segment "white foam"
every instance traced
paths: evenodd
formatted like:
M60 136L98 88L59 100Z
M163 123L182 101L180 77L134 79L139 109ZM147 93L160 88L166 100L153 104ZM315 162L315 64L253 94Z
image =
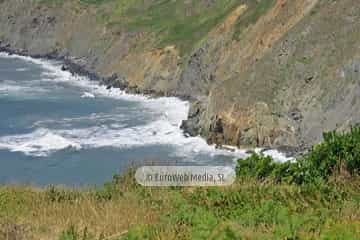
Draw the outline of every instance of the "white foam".
M81 97L82 98L95 98L95 95L91 93L87 92L84 92Z
M14 70L17 72L23 72L28 71L28 68L18 68Z
M279 162L294 161L295 159L291 157L288 157L284 154L279 152L279 151L271 149L271 150L264 151L263 154L266 156L270 156L274 159Z
M74 142L69 141L69 140L57 135L46 129L39 129L32 133L21 135L0 137L0 148L8 149L14 152L22 152L27 155L40 156L46 156L52 152L63 149L71 147L76 149L80 149L81 147L80 145Z
M0 84L0 92L18 92L28 90L28 87L21 86L9 84L3 83L4 84Z
M58 81L59 79L66 80L70 80L72 75L70 72L62 71L60 66L58 66L56 61L48 61L48 60L32 58L27 56L22 56L13 54L9 55L8 53L0 52L0 57L4 58L15 59L19 59L36 64L37 65L41 66L42 70L43 69L47 71L43 74L46 75L57 77Z
M190 159L197 154L207 154L211 156L223 155L232 157L235 159L247 157L246 150L240 150L235 148L230 151L222 149L216 149L215 146L209 146L204 139L197 137L186 138L179 128L182 120L186 119L189 108L189 103L174 97L151 98L141 95L131 95L117 89L107 89L106 86L101 86L85 77L74 76L69 72L61 70L61 66L59 62L14 55L8 55L5 53L0 53L0 57L5 57L22 59L39 65L46 70L45 75L51 78L44 78L48 81L54 81L65 82L81 88L85 93L82 95L88 97L92 96L113 98L140 103L142 108L150 112L156 113L157 119L148 124L124 129L124 125L99 126L82 129L65 129L59 130L39 129L30 134L14 136L0 137L0 148L7 148L13 151L18 151L39 156L45 156L52 152L69 147L82 148L112 147L123 148L151 145L168 145L174 147L174 155L183 157ZM275 150L265 152L275 158L275 160L282 161L291 160Z
M1 94L12 95L31 96L41 94L48 92L48 90L40 87L36 87L36 88L29 86L24 85L20 85L16 83L13 81L2 81L0 84L0 92Z
M23 135L9 136L0 138L0 148L6 148L12 151L19 151L30 155L39 156L46 156L52 152L70 147L81 149L106 147L129 148L156 145L166 145L174 147L173 156L181 157L191 161L195 155L202 154L208 155L211 157L223 155L232 157L235 159L244 158L248 156L245 150L241 150L234 148L230 151L223 149L217 149L213 146L208 145L204 139L196 137L194 138L186 138L178 128L167 121L162 120L158 120L145 125L127 128L120 124L115 124L108 126L104 125L80 129L62 129L58 130L38 129L32 133ZM278 161L284 161L289 160L285 156L274 150L264 151L264 155L271 155Z
M71 147L78 149L96 148L105 147L128 148L156 145L166 145L174 147L174 156L182 157L191 160L197 154L206 154L211 156L222 155L232 156L238 158L246 156L244 151L237 150L233 152L217 149L213 146L209 146L203 138L186 138L178 128L167 121L159 120L145 125L127 128L122 125L115 124L108 126L105 125L80 129L66 129L54 130L40 128L31 133L20 135L0 137L0 148L5 148L14 151L36 156L46 156L55 151Z

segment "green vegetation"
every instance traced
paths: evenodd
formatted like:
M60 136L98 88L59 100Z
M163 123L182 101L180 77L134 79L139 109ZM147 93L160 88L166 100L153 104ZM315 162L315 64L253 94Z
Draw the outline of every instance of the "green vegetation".
M181 55L185 55L193 50L194 47L206 37L208 33L218 25L237 7L242 4L248 4L248 10L237 20L235 28L234 38L238 38L241 32L249 26L257 21L261 15L265 14L275 1L271 0L263 0L259 1L247 0L224 0L220 1L198 0L178 1L168 0L81 0L78 3L98 8L98 18L103 23L116 28L125 29L129 31L144 31L152 34L155 38L155 43L153 47L157 47L162 48L169 45L176 45L180 51ZM43 3L62 3L67 0L38 0ZM110 8L105 6L111 6Z
M349 133L339 134L335 132L331 132L323 134L324 142L313 147L311 152L295 162L277 163L273 161L270 157L260 156L255 154L247 159L238 161L237 172L238 176L247 176L254 177L258 179L271 178L276 182L280 182L302 184L308 184L322 182L328 180L330 177L343 175L345 173L351 176L360 174L360 128L356 127L351 129Z
M109 26L125 29L129 31L143 31L152 33L156 38L156 43L154 47L162 48L169 45L176 45L182 54L190 52L196 44L200 41L236 7L244 1L242 0L226 0L218 1L194 0L184 1L162 0L79 0L81 4L98 7L99 19ZM59 3L64 2L67 0L39 0L43 3ZM104 6L111 5L110 10Z
M164 47L168 45L176 45L183 54L191 51L195 44L200 41L236 7L243 1L236 0L212 1L200 1L196 0L186 1L156 0L146 1L133 0L131 1L117 1L115 9L109 19L109 24L122 26L127 29L133 31L145 31L153 33L159 38L155 47Z
M295 162L281 163L274 162L272 158L254 154L247 159L238 161L237 172L237 181L232 186L224 188L148 188L137 185L134 180L132 170L124 176L115 176L113 182L105 184L102 189L86 190L72 190L53 187L43 190L25 187L0 187L0 239L7 232L30 239L49 238L63 240L131 239L360 239L360 178L359 174L360 164L360 128L356 127L349 132L340 134L333 132L324 134L324 142L314 147L313 150ZM23 229L30 229L30 233Z
M256 23L259 18L267 13L268 10L272 7L275 2L274 0L260 0L256 1L250 0L246 0L245 2L248 6L249 11L247 11L237 19L237 21L235 27L234 36L233 34L234 39L239 39L242 32L252 24Z

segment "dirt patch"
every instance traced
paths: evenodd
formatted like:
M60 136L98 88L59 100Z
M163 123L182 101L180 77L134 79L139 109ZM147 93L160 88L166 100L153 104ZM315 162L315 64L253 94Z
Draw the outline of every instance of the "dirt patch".
M0 240L27 240L31 239L29 235L30 230L28 226L15 224L11 223L3 223L5 224L0 224Z

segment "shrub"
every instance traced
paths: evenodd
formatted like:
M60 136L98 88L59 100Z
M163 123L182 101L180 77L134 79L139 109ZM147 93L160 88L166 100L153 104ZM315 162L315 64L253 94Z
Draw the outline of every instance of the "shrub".
M360 127L354 127L347 133L338 133L335 131L324 134L324 141L314 147L308 154L294 162L277 163L270 157L253 153L249 158L242 160L238 160L236 170L237 176L243 176L254 177L260 180L269 177L273 178L277 182L283 182L300 184L307 183L317 183L320 181L327 180L331 176L335 176L345 172L350 175L355 175L359 173L360 169Z
M316 175L323 178L327 178L332 175L336 174L340 174L342 170L346 170L349 174L358 174L360 169L360 127L354 127L348 133L344 133L340 134L334 131L328 133L324 133L324 142L320 144L315 146L310 153L305 156L303 160L303 167L309 171L309 173Z
M236 168L236 172L238 176L242 176L255 177L259 179L262 179L271 175L276 165L272 158L269 156L259 155L255 153L254 152L251 156L246 159L243 160L239 160Z

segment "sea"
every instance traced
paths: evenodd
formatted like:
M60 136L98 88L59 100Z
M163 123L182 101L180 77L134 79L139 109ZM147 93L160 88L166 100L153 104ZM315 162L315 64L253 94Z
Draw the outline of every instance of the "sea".
M129 169L147 165L208 166L235 166L237 160L248 156L247 150L235 149L231 151L219 149L207 144L205 140L199 137L186 137L179 127L181 123L187 117L189 103L174 97L165 97L155 98L139 95L130 95L118 89L108 89L97 82L82 76L77 76L61 69L62 62L0 53L0 184L15 184L40 186L59 185L74 187L100 186L111 179L116 174L122 174ZM286 157L274 150L264 152L280 161L287 161Z

